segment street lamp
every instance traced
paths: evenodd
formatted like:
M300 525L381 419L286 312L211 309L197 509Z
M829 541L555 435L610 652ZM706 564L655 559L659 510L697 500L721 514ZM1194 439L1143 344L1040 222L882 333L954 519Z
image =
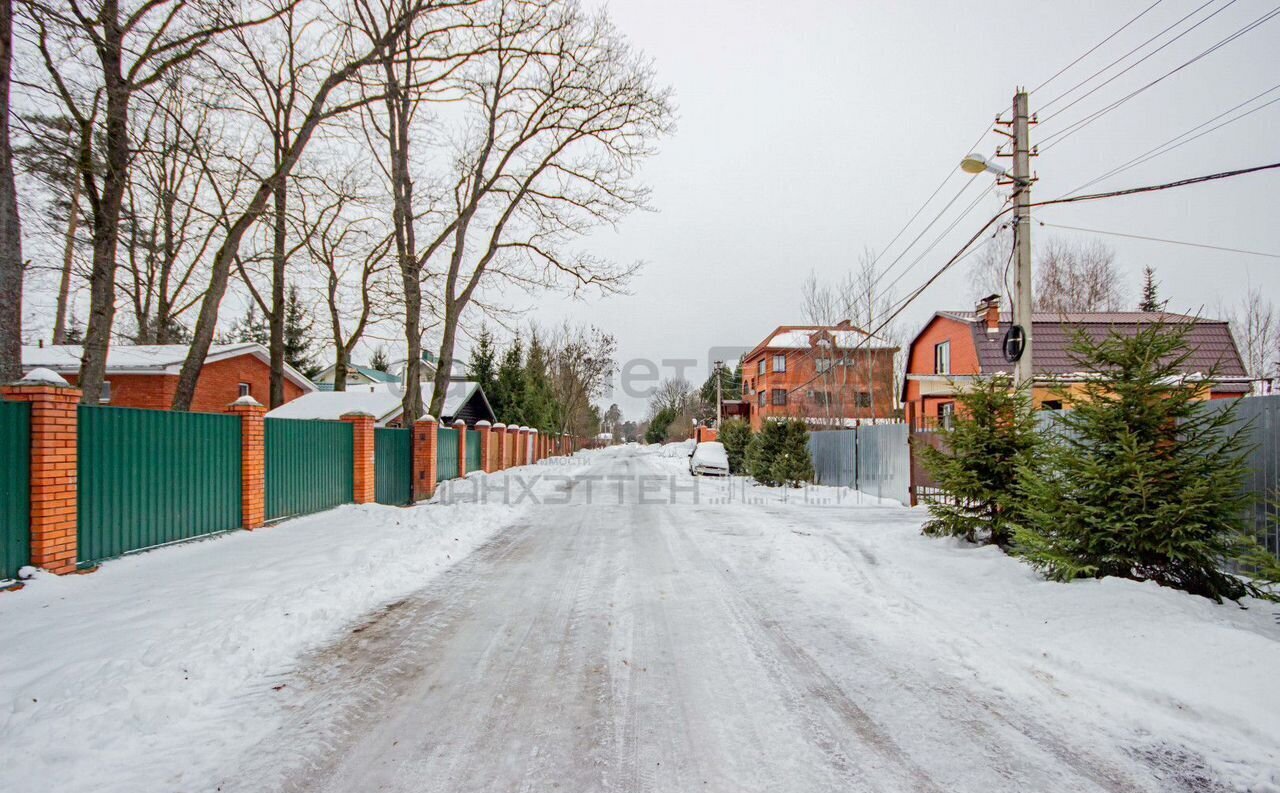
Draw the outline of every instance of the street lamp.
M1007 179L1020 186L1029 185L1030 180L1015 175L1005 168L988 160L979 153L971 153L961 160L960 166L961 170L972 175L976 175L986 172L992 173L999 177Z

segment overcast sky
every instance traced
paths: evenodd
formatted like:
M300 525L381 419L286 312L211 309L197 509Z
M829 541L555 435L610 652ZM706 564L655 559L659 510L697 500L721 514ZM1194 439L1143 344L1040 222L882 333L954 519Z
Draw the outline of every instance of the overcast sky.
M676 89L679 127L643 171L657 209L592 236L587 245L601 255L647 262L626 296L574 301L538 296L535 313L543 323L563 317L597 324L618 336L620 359L698 359L697 383L705 377L709 348L753 346L777 325L802 322L800 283L810 270L833 281L854 265L864 245L882 250L946 175L955 176L882 262L887 264L965 182L956 164L999 111L1007 111L1015 85L1035 87L1152 4L1152 0L1129 2L876 2L716 0L611 0L606 4L618 27L655 62L659 77ZM1053 198L1280 83L1280 18L1275 18L1161 82L1035 159L1037 200ZM1038 221L1280 253L1280 171L1157 194L1038 211ZM1119 238L1102 238L1114 247L1136 302L1143 265L1153 265L1171 309L1215 312L1220 301L1235 301L1250 282L1280 297L1280 260ZM1201 18L1222 12L1031 133L1038 142L1176 67L1273 8L1261 0L1213 0L1204 10L1117 67L1040 113L1042 119ZM1113 189L1280 161L1280 102L1090 188ZM1164 0L1102 48L1030 97L1033 111L1201 5L1205 0ZM904 315L908 338L937 309L969 309L971 288L963 264L924 294ZM988 197L905 276L898 289L914 289L998 209L1001 199ZM984 175L893 270L894 278L992 181ZM628 418L641 418L644 399L615 392ZM1036 226L1033 241L1075 233ZM988 133L979 148L991 150L998 136ZM1241 111L1280 96L1279 88Z

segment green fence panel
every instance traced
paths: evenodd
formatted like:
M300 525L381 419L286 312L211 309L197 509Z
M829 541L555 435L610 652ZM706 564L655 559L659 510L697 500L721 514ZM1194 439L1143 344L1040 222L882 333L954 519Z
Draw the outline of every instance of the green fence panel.
M91 406L78 407L78 554L80 563L92 563L130 552L238 528L241 524L241 421L237 416Z
M29 517L30 513L30 407L28 403L0 402L0 469L8 472L0 481L0 579L15 578L18 569L29 563L30 543Z
M437 457L437 482L457 477L458 468L459 432L451 428L439 427L438 432Z
M466 443L466 470L469 472L481 470L482 450L482 440L481 433L476 430L467 430Z
M270 520L322 511L354 500L353 464L354 440L352 425L346 422L296 419L265 419L266 490L265 499L266 518Z
M412 494L412 461L411 430L391 428L375 428L375 481L376 501L383 504L402 505L410 503Z

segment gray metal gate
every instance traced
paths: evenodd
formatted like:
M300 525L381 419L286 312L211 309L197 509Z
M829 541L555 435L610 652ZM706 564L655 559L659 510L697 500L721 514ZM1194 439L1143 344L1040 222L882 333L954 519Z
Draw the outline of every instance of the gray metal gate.
M855 429L812 432L809 437L809 446L814 466L816 484L848 487L873 496L895 500L906 505L909 501L911 481L907 426L903 424L862 425Z

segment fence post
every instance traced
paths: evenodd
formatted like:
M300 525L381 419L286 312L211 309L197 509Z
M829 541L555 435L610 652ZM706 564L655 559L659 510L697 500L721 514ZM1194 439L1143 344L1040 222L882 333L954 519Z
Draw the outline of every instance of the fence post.
M465 420L461 418L457 418L453 423L453 429L457 432L458 442L457 448L458 462L458 468L457 473L459 478L464 478L467 473L467 426Z
M530 428L530 435L531 441L529 444L531 455L530 464L538 462L541 458L540 449L540 443L541 439L537 428Z
M492 457L495 471L501 471L507 467L506 450L506 426L503 422L494 423L491 429L495 449Z
M0 389L7 400L30 403L30 564L59 575L75 572L78 557L77 446L78 415L77 408L82 393L49 369L35 369L17 382Z
M242 528L249 530L263 526L265 522L265 416L267 409L251 396L244 395L228 405L225 411L239 416L241 423L241 452Z
M362 411L352 411L342 415L339 420L352 424L353 442L353 500L355 504L373 503L376 499L375 439L374 434L375 418L372 414Z
M438 431L436 418L427 415L413 424L414 440L413 446L415 479L413 485L413 500L428 499L434 495L436 482Z
M491 423L483 419L475 423L476 430L478 433L480 448L480 464L481 470L487 473L493 473L490 443L490 433Z
M511 468L518 466L518 439L519 427L516 425L508 425L506 429L507 436L505 440L506 450L506 467Z
M529 465L528 442L530 428L522 425L519 429L519 433L517 441L519 465Z

